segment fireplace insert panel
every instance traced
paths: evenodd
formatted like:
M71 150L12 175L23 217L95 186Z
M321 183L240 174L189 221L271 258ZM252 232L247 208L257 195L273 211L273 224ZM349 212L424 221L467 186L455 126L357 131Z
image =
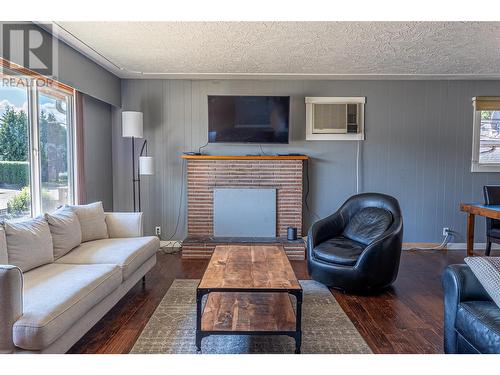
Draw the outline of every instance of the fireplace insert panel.
M276 189L272 188L266 188L262 189L258 188L216 188L214 191L214 214L214 236L219 237L276 237Z

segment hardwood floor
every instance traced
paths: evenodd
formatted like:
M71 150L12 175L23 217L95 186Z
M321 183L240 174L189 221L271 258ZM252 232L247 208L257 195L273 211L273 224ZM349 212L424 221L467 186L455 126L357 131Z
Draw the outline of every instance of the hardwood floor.
M374 296L356 296L344 294L338 291L332 291L338 302L375 353L442 353L443 319L443 309L441 279L442 271L446 265L463 262L465 251L434 252L430 251L403 251L399 275L393 287L381 294ZM139 283L99 322L77 343L71 349L68 353L128 353L152 314L172 283L177 278L201 278L209 260L182 260L179 254L173 255L159 253L157 266L147 275L147 281L144 287ZM298 279L308 279L305 261L292 261L292 265Z
M441 284L441 275L443 270L448 264L457 263L463 263L465 251L436 252L430 251L405 251L402 256L398 278L393 286L382 294L371 296L354 296L335 291L333 293L337 300L368 344L374 353L443 353L443 296Z

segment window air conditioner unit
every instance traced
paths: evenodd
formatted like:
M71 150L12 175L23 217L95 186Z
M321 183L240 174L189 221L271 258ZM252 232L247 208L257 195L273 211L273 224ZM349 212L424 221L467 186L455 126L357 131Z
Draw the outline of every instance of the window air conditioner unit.
M364 140L364 111L365 97L305 97L306 109L306 140Z

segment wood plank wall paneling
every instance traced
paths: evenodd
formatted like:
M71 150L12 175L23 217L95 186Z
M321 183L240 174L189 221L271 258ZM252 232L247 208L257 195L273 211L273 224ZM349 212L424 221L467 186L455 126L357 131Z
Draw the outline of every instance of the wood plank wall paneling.
M85 184L86 198L87 202L102 201L105 211L113 211L113 186L112 151L109 146L112 142L112 111L110 105L82 93L83 97L83 106L84 162Z
M441 242L442 227L449 227L461 233L454 242L465 242L465 216L459 212L459 202L482 201L482 185L490 183L500 184L500 173L470 173L472 134L472 96L500 95L500 81L399 81L237 80L124 80L122 84L122 110L144 110L145 136L149 142L148 152L156 158L156 175L143 178L143 209L145 213L145 232L151 234L157 224L162 226L163 238L167 239L174 233L180 201L180 218L175 239L183 239L187 232L185 183L181 194L183 163L179 157L183 151L195 151L207 141L207 94L264 95L291 95L291 140L289 145L262 145L264 153L305 153L313 158L308 162L310 178L309 206L314 213L304 210L304 233L317 216L324 217L335 211L342 202L356 192L356 142L330 141L305 141L305 96L366 96L365 114L366 140L360 143L361 166L360 183L361 191L378 191L393 195L400 201L405 221L404 242ZM114 114L113 160L114 210L130 209L132 200L130 177L130 140L121 138L120 110ZM258 145L230 145L210 144L202 150L212 154L253 154L261 152ZM476 237L479 242L484 242L484 221L477 220Z

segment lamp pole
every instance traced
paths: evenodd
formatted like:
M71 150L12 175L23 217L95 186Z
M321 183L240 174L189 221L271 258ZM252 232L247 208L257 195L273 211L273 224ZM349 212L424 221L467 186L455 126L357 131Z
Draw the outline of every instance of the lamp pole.
M136 185L135 168L135 145L134 138L132 135L131 139L132 137L131 143L132 141L132 175L133 195L133 209L135 213L136 211L136 188L135 183ZM140 203L139 205L139 212L140 210Z
M137 176L138 192L138 208L140 212L141 210L141 182L140 178L141 172L140 167L140 163L139 163ZM146 150L146 156L147 154L147 140L144 140L139 156L140 159L143 155L145 148Z
M136 183L138 178L136 174L135 154L135 138L143 138L143 113L136 111L122 111L122 137L131 137L132 155L132 183L133 205L133 209L135 213L137 211L136 190Z
M132 154L132 182L133 204L133 208L134 212L141 211L141 175L154 175L154 169L153 158L147 155L147 140L143 141L139 156L137 165L137 169L135 161L136 156L135 143L135 138L143 138L143 112L125 111L122 114L122 137L131 137ZM144 151L146 155L143 157Z

